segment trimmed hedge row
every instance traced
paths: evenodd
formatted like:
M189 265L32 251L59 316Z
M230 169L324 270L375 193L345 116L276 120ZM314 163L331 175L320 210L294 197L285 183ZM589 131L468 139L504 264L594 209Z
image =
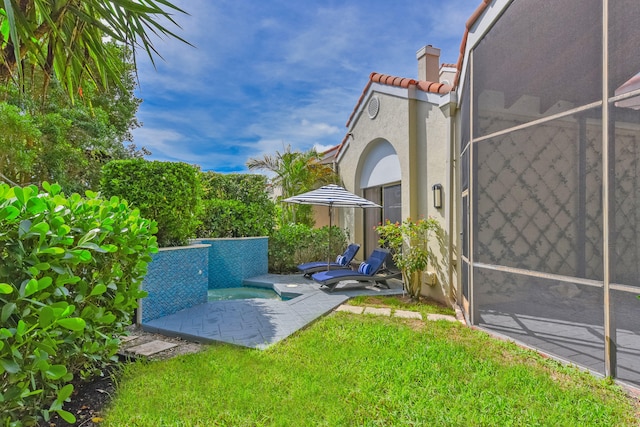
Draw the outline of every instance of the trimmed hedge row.
M117 196L128 201L130 205L139 208L144 217L155 220L158 225L158 242L160 246L179 246L188 244L189 239L196 237L204 238L251 237L268 236L273 229L275 207L266 190L267 180L263 175L243 174L222 174L211 172L200 172L198 168L184 163L137 160L114 160L103 167L103 177L101 183L101 191L107 196Z
M44 192L39 192L35 186L11 188L5 184L0 184L0 255L3 261L0 267L0 425L31 425L41 418L48 420L51 413L56 412L68 422L74 422L74 415L63 410L63 405L73 392L72 378L77 375L84 378L94 375L114 360L119 344L119 337L131 322L137 300L145 295L139 288L152 253L157 251L155 223L141 217L138 210L132 210L116 197L106 200L89 191L85 199L77 194L66 197L60 193L60 185L43 183Z
M267 184L267 179L264 175L242 174L222 174L211 172L205 172L200 174L203 190L203 199L204 211L201 217L201 223L197 230L197 237L204 238L252 237L267 236L271 233L274 223L275 205L270 199L266 190Z
M142 216L156 221L158 230L157 239L160 246L177 246L186 245L189 239L194 237L196 228L200 222L200 214L202 209L201 198L202 194L198 168L185 163L153 161L139 159L111 161L104 166L101 184L101 191L107 197L116 196L125 200L132 206L140 210Z
M336 226L315 228L302 224L287 224L274 231L268 240L269 273L286 273L297 272L296 266L306 262L324 260L333 260L344 251L347 245L348 236L345 231Z

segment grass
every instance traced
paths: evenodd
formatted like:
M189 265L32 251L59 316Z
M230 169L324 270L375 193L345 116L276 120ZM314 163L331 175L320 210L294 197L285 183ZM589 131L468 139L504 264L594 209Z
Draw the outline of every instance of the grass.
M407 310L420 312L425 319L427 314L441 314L455 316L455 311L451 308L432 301L421 302L402 297L387 297L365 296L358 296L349 300L349 304L359 306L385 307L389 307L393 309Z
M264 351L241 348L228 345L213 345L206 351L159 362L126 365L103 426L421 426L614 426L637 425L634 404L618 387L571 367L564 366L510 343L496 340L484 333L447 321L428 322L342 313L321 319L296 335ZM355 304L385 305L403 309L450 314L443 309L427 305L409 305L392 298L388 301L356 300Z

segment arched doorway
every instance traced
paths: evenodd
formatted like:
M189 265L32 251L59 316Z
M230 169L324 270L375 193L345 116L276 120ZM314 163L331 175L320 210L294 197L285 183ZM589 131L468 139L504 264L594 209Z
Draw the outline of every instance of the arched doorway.
M401 177L401 168L397 153L391 144L385 140L373 142L361 160L362 164L359 181L364 197L383 206L383 209L367 209L364 213L364 248L365 254L371 253L378 245L378 235L374 228L381 223L389 220L393 222L402 222Z

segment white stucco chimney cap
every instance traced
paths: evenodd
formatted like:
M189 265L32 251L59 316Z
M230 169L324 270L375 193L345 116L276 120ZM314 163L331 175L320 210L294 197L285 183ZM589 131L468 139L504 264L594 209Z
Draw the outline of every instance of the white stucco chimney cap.
M426 45L418 50L416 53L416 58L418 59L425 55L432 55L440 57L441 49L433 47L432 45Z

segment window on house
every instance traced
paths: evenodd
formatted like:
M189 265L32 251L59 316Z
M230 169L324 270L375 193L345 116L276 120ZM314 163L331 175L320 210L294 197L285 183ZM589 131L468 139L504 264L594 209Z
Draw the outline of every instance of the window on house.
M374 228L387 220L394 222L402 222L401 201L401 184L393 184L395 185L373 187L364 190L364 197L370 200L382 205L383 209L365 209L365 219L364 223L365 229L365 234L364 248L366 254L370 254L375 248L379 247L379 236Z

